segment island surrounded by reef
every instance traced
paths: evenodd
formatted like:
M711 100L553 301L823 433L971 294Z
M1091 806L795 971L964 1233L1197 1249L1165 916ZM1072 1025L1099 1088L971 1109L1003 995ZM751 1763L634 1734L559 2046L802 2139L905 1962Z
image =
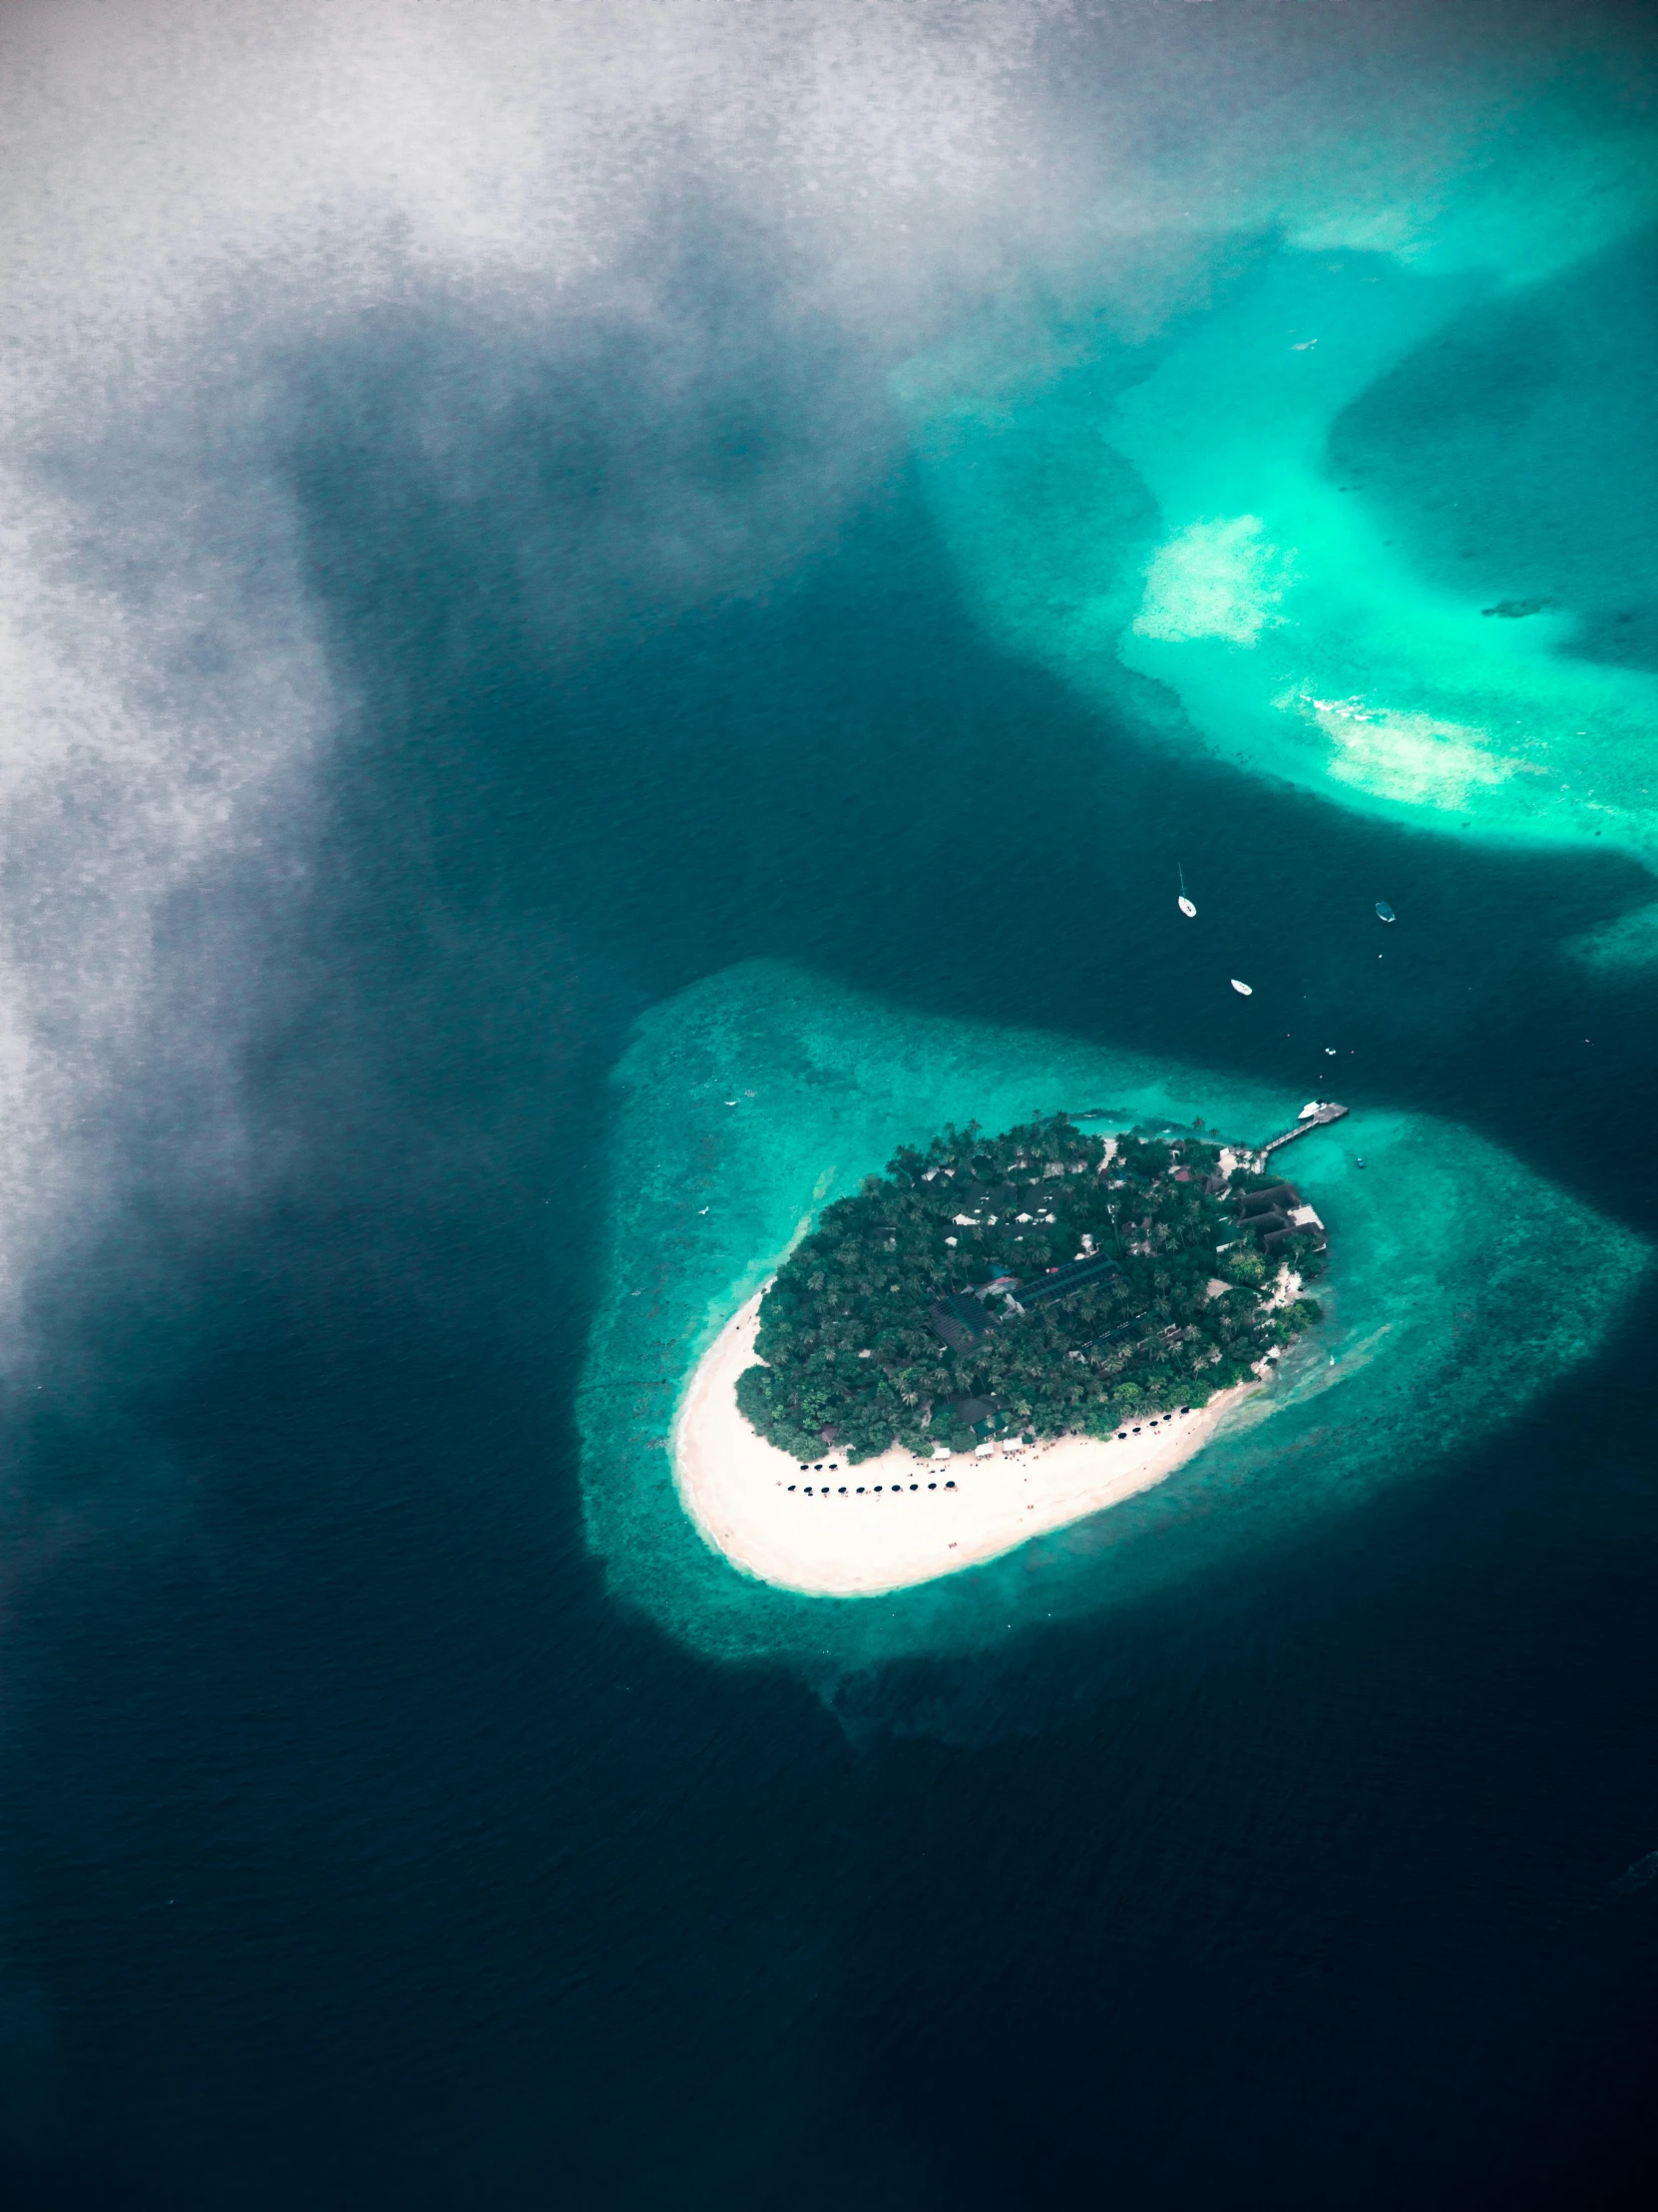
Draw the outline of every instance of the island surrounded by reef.
M1315 1208L1271 1166L1278 1148L1347 1110L1312 1101L1296 1125L1256 1153L1221 1144L1201 1126L1093 1134L1078 1124L1102 1112L1037 1118L993 1137L973 1122L897 1152L885 1173L828 1206L764 1288L727 1324L692 1378L674 1434L679 1495L707 1540L750 1573L823 1595L875 1592L949 1572L1149 1487L1193 1455L1236 1402L1258 1389L1284 1348L1321 1318L1307 1287L1325 1271L1326 1233Z
M906 1147L858 1193L835 1202L780 1269L760 1308L756 1364L738 1381L741 1412L775 1447L810 1463L831 1443L854 1465L901 1444L918 1456L971 1450L997 1435L1033 1442L1074 1433L1104 1438L1136 1420L1198 1405L1239 1382L1319 1317L1302 1287L1323 1271L1324 1227L1296 1189L1197 1134L1093 1136L1062 1115L986 1137L976 1125L943 1131L925 1152Z

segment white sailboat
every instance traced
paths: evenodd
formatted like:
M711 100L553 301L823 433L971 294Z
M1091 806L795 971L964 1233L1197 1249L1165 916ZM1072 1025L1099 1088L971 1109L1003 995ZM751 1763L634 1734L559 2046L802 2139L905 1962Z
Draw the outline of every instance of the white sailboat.
M1252 986L1236 978L1230 979L1233 990L1241 995L1248 996L1253 995Z

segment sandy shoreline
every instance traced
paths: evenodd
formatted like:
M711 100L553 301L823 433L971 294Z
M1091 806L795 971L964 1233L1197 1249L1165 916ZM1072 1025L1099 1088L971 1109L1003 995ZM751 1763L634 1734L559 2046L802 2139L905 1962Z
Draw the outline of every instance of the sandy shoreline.
M821 1470L806 1470L758 1437L736 1408L736 1379L753 1361L761 1293L756 1293L726 1325L699 1364L681 1402L670 1445L680 1500L706 1542L743 1569L776 1586L819 1595L873 1594L918 1583L997 1556L1039 1535L1110 1507L1164 1480L1200 1448L1231 1409L1261 1386L1243 1383L1194 1412L1118 1441L1071 1437L1010 1454L922 1463L900 1449L854 1467L826 1447Z

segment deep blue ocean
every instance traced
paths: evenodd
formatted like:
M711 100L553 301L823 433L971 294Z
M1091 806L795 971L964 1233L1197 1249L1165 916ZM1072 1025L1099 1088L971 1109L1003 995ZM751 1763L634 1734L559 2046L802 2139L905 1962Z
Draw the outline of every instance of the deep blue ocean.
M45 1294L62 1357L6 1414L15 1527L38 1563L9 1590L4 1621L7 1982L0 1989L0 2203L44 2212L398 2207L970 2212L1068 2205L1302 2208L1638 2206L1658 2193L1658 1639L1650 1292L1590 1358L1489 1441L1203 1583L964 1657L910 1659L823 1684L701 1658L613 1597L582 1533L575 1410L607 1216L608 1078L641 1013L730 964L765 956L915 1011L1035 1026L1306 1087L1314 1039L1217 1025L1168 917L1177 857L1256 974L1296 977L1310 1016L1364 1042L1362 1098L1460 1120L1615 1220L1657 1235L1658 1043L1650 984L1562 962L1559 943L1645 902L1643 871L1612 851L1527 852L1395 825L1201 756L1153 748L975 621L897 431L871 490L762 588L697 598L635 553L673 502L783 468L806 363L748 327L735 365L668 409L625 349L519 373L522 404L466 416L471 333L392 315L292 370L287 468L304 516L306 580L357 723L329 769L310 875L269 913L249 1086L271 1196L222 1220L159 1176L106 1246ZM1349 429L1410 460L1410 410L1434 416L1422 366ZM525 548L569 581L564 630L530 612ZM422 441L422 409L452 393L465 466ZM1658 362L1633 341L1615 365L1633 407ZM1380 964L1371 900L1399 909Z

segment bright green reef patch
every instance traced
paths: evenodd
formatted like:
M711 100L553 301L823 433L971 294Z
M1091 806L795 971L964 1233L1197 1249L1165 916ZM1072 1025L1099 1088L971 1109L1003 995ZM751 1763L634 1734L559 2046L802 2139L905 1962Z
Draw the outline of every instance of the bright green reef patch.
M886 1170L832 1205L784 1263L761 1305L756 1363L738 1379L737 1402L755 1430L798 1461L819 1458L830 1443L854 1465L900 1444L927 1459L938 1445L965 1452L993 1434L1033 1441L1072 1434L1111 1437L1122 1423L1200 1406L1294 1342L1320 1315L1300 1287L1324 1272L1324 1236L1316 1213L1280 1175L1250 1172L1194 1131L1167 1137L1094 1136L1061 1114L992 1136L973 1124L939 1133L925 1150L903 1145Z
M614 1592L692 1646L726 1660L781 1660L823 1679L908 1651L971 1647L1023 1627L1124 1601L1171 1581L1236 1563L1254 1547L1412 1476L1509 1416L1596 1343L1647 1264L1647 1247L1467 1130L1436 1119L1364 1107L1297 1144L1296 1183L1315 1193L1331 1252L1320 1325L1286 1355L1269 1387L1166 1484L989 1564L881 1598L827 1599L790 1595L744 1576L704 1545L677 1501L668 1446L675 1406L698 1359L731 1314L771 1276L826 1203L853 1193L905 1144L924 1148L947 1123L1005 1129L1056 1111L1100 1107L1150 1141L1195 1125L1253 1145L1294 1120L1303 1100L1230 1077L1028 1031L915 1016L778 965L755 962L706 980L646 1015L619 1068L609 1186L616 1195L580 1408L586 1529Z

